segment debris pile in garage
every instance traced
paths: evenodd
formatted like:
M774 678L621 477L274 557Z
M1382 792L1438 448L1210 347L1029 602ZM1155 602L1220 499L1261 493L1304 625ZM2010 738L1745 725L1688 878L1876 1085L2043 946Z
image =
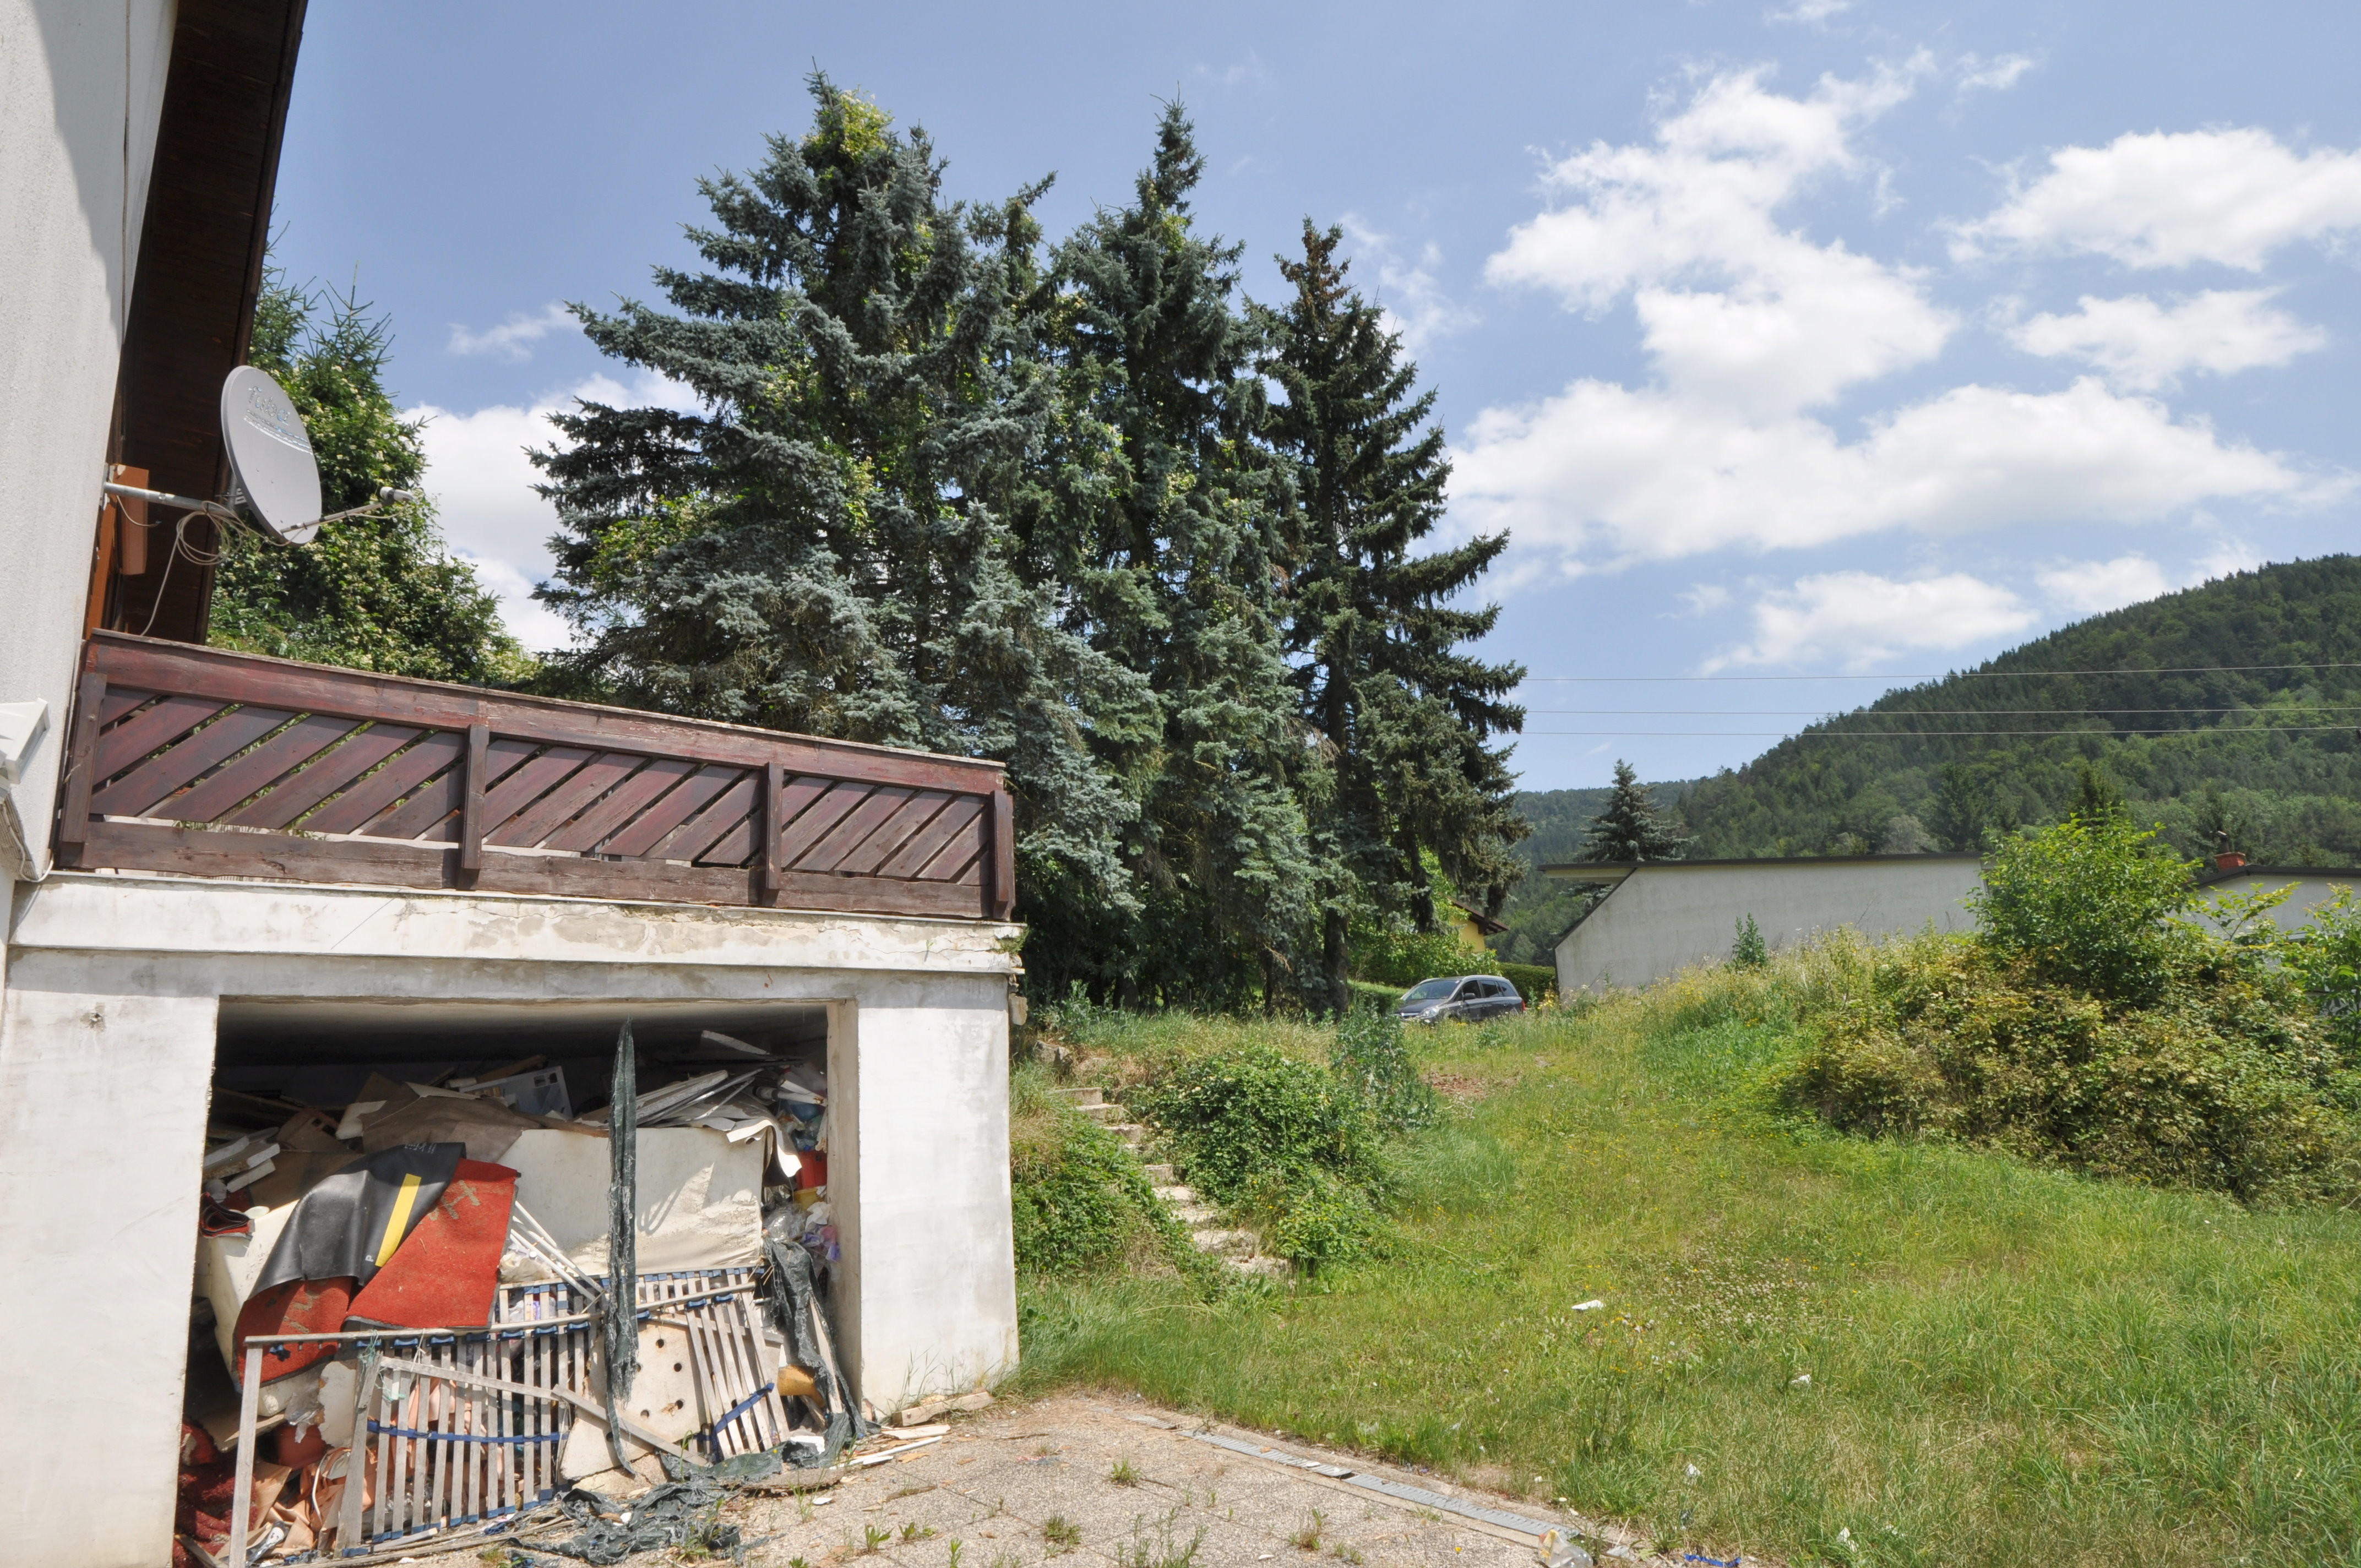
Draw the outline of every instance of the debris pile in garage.
M822 1298L841 1250L827 1193L827 1069L706 1030L702 1051L733 1060L630 1093L616 1142L612 1104L576 1113L564 1069L536 1058L425 1082L372 1073L345 1105L314 1107L239 1091L216 1091L215 1137L203 1157L198 1277L180 1490L176 1563L222 1563L242 1522L247 1561L291 1563L368 1552L510 1522L576 1488L613 1496L729 1466L819 1464L868 1431L836 1363ZM611 1214L631 1213L631 1247L615 1260Z

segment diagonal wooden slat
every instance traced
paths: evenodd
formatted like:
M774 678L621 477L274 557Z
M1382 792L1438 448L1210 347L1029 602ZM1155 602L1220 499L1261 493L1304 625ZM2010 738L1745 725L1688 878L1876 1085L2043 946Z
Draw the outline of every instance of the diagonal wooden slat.
M698 769L698 763L685 758L657 757L603 798L545 839L543 848L587 853L600 849L610 835L631 820Z
M248 707L226 714L93 794L91 810L101 815L145 816L174 792L291 720L295 716L289 711Z
M665 859L685 859L698 864L743 866L752 852L760 775L749 775L660 845L653 854Z
M701 861L712 846L745 821L753 809L758 776L742 773L721 795L647 852L649 858ZM743 862L746 851L741 848L736 861Z
M594 753L579 748L553 747L509 773L494 788L488 789L484 801L482 820L488 839L493 828L536 803L542 795L563 782Z
M631 753L610 752L597 755L555 787L498 828L487 833L487 842L517 847L534 847L624 781L646 759Z
M841 875L871 875L917 837L953 797L943 792L928 791L912 794L888 818L874 828L862 843L840 859L833 869Z
M873 786L852 781L835 781L817 801L789 822L781 838L780 864L783 868L800 869L801 858L865 799Z
M833 829L798 859L797 869L812 872L833 872L840 869L840 861L862 845L913 797L914 790L888 785L876 790Z
M302 825L306 831L337 833L352 832L439 773L456 764L464 750L465 734L447 730L432 732L306 817Z
M350 720L314 715L305 717L192 788L172 802L172 815L184 821L212 822L252 795L301 765L353 729Z
M103 781L140 762L144 757L181 738L204 720L230 705L225 700L199 696L175 696L164 699L101 735L93 783Z
M225 820L230 825L271 828L285 828L419 737L420 731L409 727L379 724L351 737Z
M984 836L979 822L977 831L953 839L917 872L914 880L951 883L978 883L977 869L985 848Z
M373 837L438 841L456 841L458 826L452 819L459 813L466 783L462 770L456 765L449 773L421 789L400 806L387 810L353 830ZM491 742L487 749L487 783L494 782L523 762L535 750L534 742L512 740ZM460 741L459 757L465 758L465 735L455 737Z
M895 878L915 878L928 862L948 845L963 834L974 839L984 805L982 796L959 795L875 872L880 876Z
M609 838L605 847L607 852L631 857L645 856L650 850L743 774L742 770L724 764L708 764Z
M100 708L100 721L102 725L113 724L157 695L151 691L109 686Z
M954 881L956 885L970 886L980 886L984 858L979 853L976 859L969 863Z

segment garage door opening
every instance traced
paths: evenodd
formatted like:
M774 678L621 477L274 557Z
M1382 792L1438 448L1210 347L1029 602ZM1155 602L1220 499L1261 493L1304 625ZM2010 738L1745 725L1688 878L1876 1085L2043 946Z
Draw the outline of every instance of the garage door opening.
M180 1530L218 1557L243 1495L250 1543L270 1541L269 1558L365 1551L511 1519L577 1483L612 1491L663 1478L665 1453L700 1464L766 1454L788 1464L818 1462L857 1423L821 1307L842 1249L828 1193L829 1009L814 1003L487 1003L224 999L220 1013L189 1345ZM600 1313L613 1286L611 1097L618 1034L628 1020L633 1036L638 1113L634 1217L638 1367L609 1433ZM234 1478L241 1447L254 1479L242 1495Z

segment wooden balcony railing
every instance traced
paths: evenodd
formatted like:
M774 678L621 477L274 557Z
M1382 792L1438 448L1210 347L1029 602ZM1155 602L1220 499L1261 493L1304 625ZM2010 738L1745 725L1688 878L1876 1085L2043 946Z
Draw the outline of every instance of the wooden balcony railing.
M60 864L220 876L989 919L1008 919L1014 904L1011 805L998 764L320 666L101 631L84 645L57 839Z

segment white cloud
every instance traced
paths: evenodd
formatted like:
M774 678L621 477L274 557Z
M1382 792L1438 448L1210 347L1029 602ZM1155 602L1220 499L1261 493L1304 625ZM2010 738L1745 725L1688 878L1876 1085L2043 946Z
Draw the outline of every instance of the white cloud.
M2099 254L2136 268L2183 267L2203 261L2257 270L2274 250L2296 241L2327 239L2361 225L2361 154L2325 148L2299 156L2264 129L2235 128L2217 131L2125 134L2103 148L2070 147L2050 153L2048 170L1985 218L1958 228L1952 250L1963 260L1994 250L2077 251Z
M2140 391L2171 387L2185 369L2221 373L2286 365L2298 355L2325 346L2327 334L2269 304L2277 290L2210 291L2165 306L2142 294L2111 300L2082 296L2076 314L2038 314L2010 331L2011 341L2025 351L2042 356L2073 356L2102 368L2118 385Z
M500 597L504 621L528 648L545 652L570 640L565 622L530 595L555 568L546 543L558 528L555 508L533 489L544 477L525 455L526 448L547 448L558 440L548 415L571 410L577 399L619 406L654 404L686 410L697 406L684 387L643 371L630 387L601 374L527 407L498 404L464 413L423 404L405 412L425 420L423 433L427 463L424 488L436 502L439 524L455 550L474 564L486 587Z
M2030 56L2009 54L1986 62L1974 53L1961 57L1959 65L1960 72L1958 92L1962 94L1976 91L2004 92L2011 89L2036 62Z
M1437 339L1479 323L1481 316L1446 295L1432 270L1442 265L1442 252L1433 241L1423 246L1416 264L1401 260L1389 237L1368 227L1350 214L1341 223L1356 253L1356 259L1375 266L1373 295L1380 305L1388 329L1400 334L1406 345L1415 353Z
M1714 76L1661 122L1651 144L1591 147L1552 166L1546 180L1572 200L1516 227L1487 267L1493 282L1549 288L1571 308L1600 313L1629 295L1656 378L1638 389L1585 378L1535 404L1481 411L1455 452L1454 516L1466 528L1510 531L1523 557L1555 555L1560 572L1690 556L1718 549L1807 547L1899 528L1946 532L2020 524L2152 521L2213 500L2308 503L2343 493L2346 482L2301 474L2291 464L2090 377L2048 394L1969 384L1867 417L1856 440L1809 412L1859 384L1935 357L1957 323L1925 297L1921 275L1779 226L1778 211L1814 180L1866 170L1854 133L1903 99L1929 67L1926 55L1854 82L1823 79L1805 99L1769 93L1758 71ZM2224 365L2286 338L2264 313L2215 302L2172 318L2182 365ZM2029 341L2098 356L2126 379L2160 375L2171 354L2158 333L2141 349L2118 337L2076 346L2115 319L2087 305L2079 327L2045 319Z
M2109 560L2063 564L2037 573L2037 582L2052 603L2071 613L2089 616L2156 598L2177 587L2157 563L2136 552Z
M1765 20L1808 25L1819 25L1850 8L1853 0L1795 0L1784 9L1775 9L1766 13Z
M2205 499L2320 500L2343 492L2343 482L2307 479L2277 455L2221 440L2203 421L2176 421L2156 401L2116 395L2091 378L2058 393L2032 394L1967 385L1876 420L1864 440L1844 444L1828 424L1798 416L1755 421L1666 393L1583 380L1534 407L1481 412L1455 459L1455 510L1463 524L1488 532L1507 526L1524 548L1605 555L1614 562L1678 558L1731 546L1760 549L1817 545L1895 528L1951 532L2029 522L2135 521L2166 516Z
M452 324L447 351L459 356L486 355L517 364L532 358L531 345L553 332L576 330L577 323L564 305L553 302L537 313L515 313L500 324L478 334L458 323Z
M1571 308L1600 313L1631 292L1647 346L1666 383L1688 396L1768 413L1825 403L1850 385L1921 362L1939 352L1956 320L1926 299L1921 276L1779 227L1773 214L1819 176L1862 172L1866 163L1850 144L1852 131L1903 101L1931 63L1925 54L1853 82L1824 78L1807 99L1783 98L1763 89L1762 70L1716 75L1677 113L1661 122L1653 146L1597 144L1552 166L1545 182L1575 199L1517 227L1486 268L1490 282L1552 289Z
M2035 620L2034 612L2008 589L1960 573L1902 582L1859 571L1843 571L1802 578L1792 588L1766 593L1755 607L1753 641L1707 661L1707 672L1737 664L1784 664L1836 658L1850 669L1867 669L1904 651L1940 651L1970 646L2023 630Z

